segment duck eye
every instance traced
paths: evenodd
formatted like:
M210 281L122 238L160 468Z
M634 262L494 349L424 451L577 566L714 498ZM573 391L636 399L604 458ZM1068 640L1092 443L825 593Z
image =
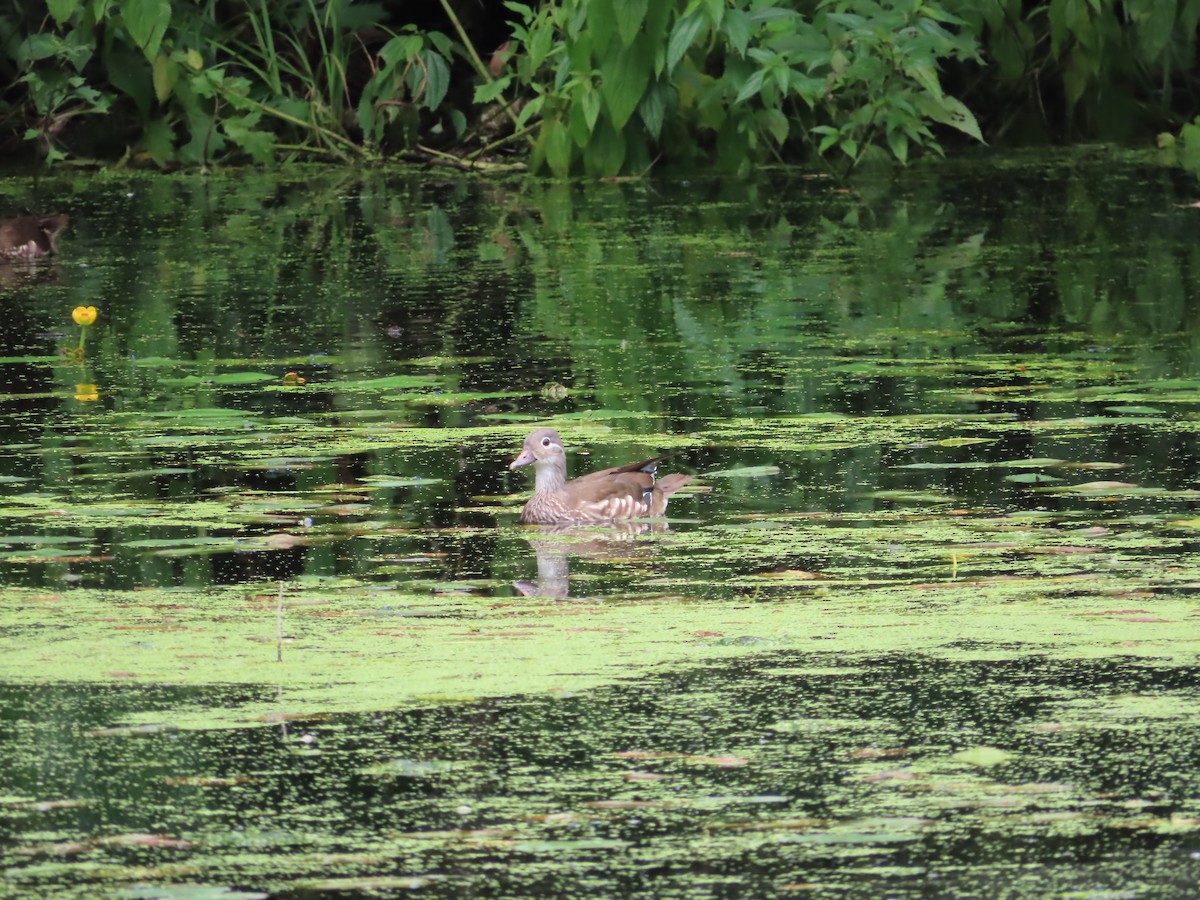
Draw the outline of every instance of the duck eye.
M551 441L548 437L544 437L541 442L543 447L548 447L551 445Z

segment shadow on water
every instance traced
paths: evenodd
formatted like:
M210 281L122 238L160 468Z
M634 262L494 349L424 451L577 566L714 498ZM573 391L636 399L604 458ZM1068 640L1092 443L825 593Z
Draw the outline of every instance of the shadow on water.
M46 179L38 202L72 216L57 259L34 276L5 279L0 344L0 860L5 882L23 897L453 896L1190 897L1200 876L1196 614L1200 384L1193 186L1152 165L1065 157L838 185L782 172L758 182L492 183L417 172ZM562 431L575 474L661 454L698 479L672 500L670 527L536 531L515 524L528 483L507 464L535 421ZM100 308L81 355L72 307Z

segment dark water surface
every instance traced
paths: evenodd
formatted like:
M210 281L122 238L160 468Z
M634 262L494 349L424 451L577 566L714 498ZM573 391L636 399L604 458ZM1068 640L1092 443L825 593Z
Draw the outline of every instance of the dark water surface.
M0 267L0 897L58 897L1194 897L1200 877L1200 567L1196 564L1200 330L1200 187L1165 167L1066 155L853 183L780 172L750 184L702 179L590 185L456 178L437 172L146 177L90 174L0 182L6 208L68 213L73 221L53 265ZM576 473L669 451L664 469L700 475L671 505L669 526L541 532L515 524L531 475L507 469L528 429L549 422L564 434ZM81 355L72 308L99 308Z

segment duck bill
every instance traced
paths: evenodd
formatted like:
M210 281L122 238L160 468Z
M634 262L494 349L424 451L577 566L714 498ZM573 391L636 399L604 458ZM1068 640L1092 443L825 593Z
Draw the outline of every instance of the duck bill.
M510 464L510 470L514 470L520 467L528 465L535 462L535 458L532 452L528 449L524 449Z

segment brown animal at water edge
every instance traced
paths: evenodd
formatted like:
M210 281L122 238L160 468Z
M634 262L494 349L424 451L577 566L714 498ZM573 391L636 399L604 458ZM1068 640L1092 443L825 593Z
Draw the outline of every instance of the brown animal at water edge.
M509 466L512 470L532 463L536 466L535 492L524 506L520 520L522 524L549 525L595 523L665 515L669 496L693 479L690 475L673 473L656 481L655 472L662 456L590 473L567 481L566 451L558 431L548 428L534 430L526 439L521 452Z
M0 220L0 259L31 259L51 256L57 252L56 240L58 236L67 226L69 220L67 215L36 216L28 214L9 219Z

